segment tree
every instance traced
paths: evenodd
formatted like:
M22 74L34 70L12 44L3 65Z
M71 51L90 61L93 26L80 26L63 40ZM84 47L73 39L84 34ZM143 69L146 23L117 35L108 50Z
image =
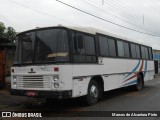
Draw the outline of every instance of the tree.
M15 28L9 27L8 26L6 34L6 38L7 38L12 41L16 40L16 31L13 29Z
M13 27L8 27L6 28L4 24L1 22L0 23L0 38L5 38L13 42L14 41L16 40L16 32Z
M5 36L4 32L5 34L5 29L6 29L5 25L1 22L0 23L0 38L2 38Z

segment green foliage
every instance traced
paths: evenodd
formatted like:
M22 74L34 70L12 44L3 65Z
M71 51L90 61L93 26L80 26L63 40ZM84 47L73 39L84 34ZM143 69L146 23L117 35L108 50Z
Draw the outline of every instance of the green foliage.
M4 24L1 22L0 23L0 38L5 38L11 41L15 41L16 39L16 31L13 29L15 28L9 27L6 28Z
M5 30L6 28L4 24L0 22L0 37L2 38L5 36L4 32L5 34Z
M7 28L6 36L9 40L14 41L12 40L16 40L16 30L15 32L14 28L10 27Z

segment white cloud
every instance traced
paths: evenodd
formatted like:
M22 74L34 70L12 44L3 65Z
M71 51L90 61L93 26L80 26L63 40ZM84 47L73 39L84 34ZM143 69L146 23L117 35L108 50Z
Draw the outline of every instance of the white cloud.
M5 23L6 26L11 26L15 28L18 32L30 29L37 27L54 26L59 24L73 26L95 27L101 29L126 37L134 39L138 41L146 42L156 49L160 49L160 43L159 41L160 37L155 37L134 32L111 24L93 17L73 9L59 3L55 0L1 0L0 9L0 21ZM150 2L149 0L138 0L140 1L134 0L105 0L104 5L102 5L102 0L89 0L91 1L83 0L63 0L63 2L70 4L83 10L103 18L119 24L140 31L158 35L160 32L160 18L159 14L160 10L160 3L158 0L154 0ZM144 26L146 30L139 28ZM155 31L155 33L151 33L150 31ZM144 16L144 25L143 22L143 14ZM140 26L140 27L136 27L135 25Z

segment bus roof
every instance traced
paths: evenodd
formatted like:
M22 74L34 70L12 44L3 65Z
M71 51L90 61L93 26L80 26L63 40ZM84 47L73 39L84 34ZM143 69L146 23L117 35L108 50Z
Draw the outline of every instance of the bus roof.
M67 28L79 31L91 34L95 34L94 35L98 33L101 34L113 37L124 40L132 42L141 44L147 46L151 46L148 44L143 42L137 41L137 40L125 37L123 37L119 35L105 31L95 28L89 27L65 27Z
M76 27L72 26L67 26L59 25L57 26L45 27L39 28L39 27L35 29L29 30L27 30L29 31L41 29L52 28L56 27L60 27L74 30L86 33L93 34L94 35L98 33L101 34L113 37L124 40L132 42L141 44L147 46L151 46L149 44L142 42L132 39L125 37L123 37L119 35L113 33L107 32L109 31L104 31L96 28L90 27L79 27L81 26ZM20 34L26 32L28 31L26 31L19 33Z

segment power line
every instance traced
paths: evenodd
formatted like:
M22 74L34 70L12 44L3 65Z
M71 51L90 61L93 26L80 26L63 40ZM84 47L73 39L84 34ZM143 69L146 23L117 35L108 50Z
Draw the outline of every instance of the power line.
M139 15L141 19L140 20L142 21L141 24L142 26L143 21L143 17L144 13L141 12L140 14L140 11L138 11L130 7L126 7L128 6L124 4L126 3L121 3L123 2L119 3L118 1L110 0L111 1L106 1L108 2L104 5L103 6L108 5L107 8L110 6L113 6L110 8L114 9L112 8L119 10L117 11L127 12L125 13L129 12L131 13L126 15L128 15L129 18L129 16L133 18L136 18L132 16L135 16L134 12L135 13ZM149 21L147 22L152 24L148 24L149 25L145 24L143 26L145 27L146 25L146 28L150 28L157 29L157 24L153 24L151 23L154 21L149 20L145 14L145 20L146 22ZM99 4L100 5L102 6L103 5ZM97 2L96 5L98 2L97 0ZM157 30L152 30L155 31ZM121 6L123 7L120 7ZM118 9L119 8L121 9Z
M144 29L147 31L154 32L152 31L151 30L144 27L140 26L136 24L133 24L136 22L133 23L129 21L124 18L120 17L113 13L111 13L103 9L91 4L92 3L82 0L80 0L86 3L91 6L103 11L106 12L111 15L122 20L123 21L124 21L129 24L136 26L137 28Z
M117 2L118 6L122 6L122 8L127 8L127 10L132 11L130 13L134 12L135 13L140 14L138 15L142 16L142 19L144 14L145 16L145 21L147 22L148 20L148 23L152 23L153 21L148 18L147 15L146 16L143 12L142 13L140 9L135 9L130 7L126 7L128 6L124 3L113 0L110 1L110 3L111 1L115 6ZM151 24L152 28L153 26L156 27L157 30L154 31L157 31L158 29L157 28L157 24L160 25L159 23L155 24ZM114 2L115 3L113 3L113 2Z
M95 0L93 1L92 0L89 0L93 2L91 3L94 3L97 5L101 5L99 6L107 8L111 7L109 8L114 9L114 12L116 10L124 12L128 13L126 12L130 12L131 13L126 15L128 15L129 18L129 16L133 18L133 19L137 19L135 18L135 14L132 13L140 14L139 15L141 19L140 20L142 21L141 24L142 26L143 20L143 18L142 20L144 13L141 12L134 9L130 7L126 7L128 6L124 4L126 3L122 3L122 0L121 3L118 3L118 1L110 0L105 1L107 2L107 3L103 5L100 4L98 0L96 0L97 1L96 4L95 2ZM151 30L154 32L152 33L156 33L154 31L158 30L157 29L157 24L150 24L146 25L148 24L143 24L144 29L145 28L150 28L148 29L152 28L155 30ZM149 20L145 14L145 21L149 21L147 22L150 23L154 21ZM107 7L104 6L108 5L107 6ZM112 9L111 11L113 11ZM121 6L123 7L120 7ZM118 9L119 8L121 9ZM128 9L125 9L126 8Z
M54 18L54 21L56 19L67 22L74 25L78 25L77 24L64 20L56 17L48 14L39 10L35 9L20 3L13 0L8 0L12 2L13 2L13 3L26 8L34 11L47 16L53 18Z
M94 1L96 0L92 1L94 0L90 0L90 2L83 0L82 0L79 2L83 1L91 6L101 10L105 11L109 14L113 16L122 20L129 24L131 24L139 28L144 29L148 31L150 31L151 34L157 34L155 35L159 34L156 32L160 29L157 29L157 24L155 27L155 24L150 24L152 23L148 24L146 22L145 26L143 23L143 26L139 26L134 20L126 18L121 16L117 16L116 14L115 11L116 12L115 10L121 11L124 12L122 11L126 12L127 14L127 11L130 12L127 10L123 9L125 10L122 10L119 3L119 6L115 6L116 4L113 5L109 3L114 0L108 1L109 0L105 1L108 2L103 5L101 5L101 1L97 1L97 3ZM113 11L113 10L109 10L112 11L112 12L111 13L104 9L101 8L112 9L114 8L114 10L115 12L114 12ZM142 22L144 20L142 19L144 14L141 13L141 18ZM131 10L134 12L138 13L137 12L139 11L133 10L135 11ZM129 15L134 18L132 15L128 14L126 15ZM145 21L147 17L145 15ZM106 7L104 6L109 5ZM98 7L99 5L100 7L100 8ZM92 5L95 4L97 5ZM116 9L119 8L121 9ZM140 14L139 12L138 14ZM140 24L142 25L142 23Z
M63 2L59 0L55 0L58 2L62 4L77 10L84 13L96 18L97 18L104 21L115 25L126 29L140 33L153 36L160 37L160 36L148 33L147 33L133 29L119 24L113 22L105 19L97 16L88 12L85 11L73 6Z
M118 10L118 11L126 12L127 13L127 10L124 9L123 7L122 8L119 6L115 4L111 3L112 2L112 0L111 1L107 1L106 4L104 4L103 6L106 6L107 5L107 7L104 8L109 8L110 7L111 9L114 9L114 11ZM138 19L137 17L134 16L134 14L131 13L131 14L128 14L128 16L129 16L135 19L135 20L138 20L138 21L142 19ZM102 5L101 4L97 4L98 3L98 1L96 2L96 1L94 3L101 6L102 7ZM120 8L120 9L117 9ZM93 1L92 1L93 2ZM132 14L132 15L131 14ZM133 17L134 16L134 17Z
M113 16L118 18L124 21L129 24L131 24L142 29L144 29L148 31L153 32L155 31L151 31L148 27L148 30L147 29L147 28L139 26L135 24L134 23L136 22L132 23L128 21L123 18L119 17L113 13L109 13L111 15L112 14ZM91 5L93 4L86 1L84 2L98 9L99 9L104 11L106 11L101 8L97 7L93 5ZM81 0L83 1L85 0ZM107 10L106 12L108 12ZM81 1L80 0L80 2L81 2ZM97 4L96 3L96 5L97 5ZM84 11L84 10L83 9L83 11ZM92 12L93 12L93 11L92 10ZM88 13L89 13L89 12L88 11ZM90 14L91 14L91 13L90 12ZM103 17L103 19L104 19L104 18ZM111 20L110 19L110 21L111 21Z

